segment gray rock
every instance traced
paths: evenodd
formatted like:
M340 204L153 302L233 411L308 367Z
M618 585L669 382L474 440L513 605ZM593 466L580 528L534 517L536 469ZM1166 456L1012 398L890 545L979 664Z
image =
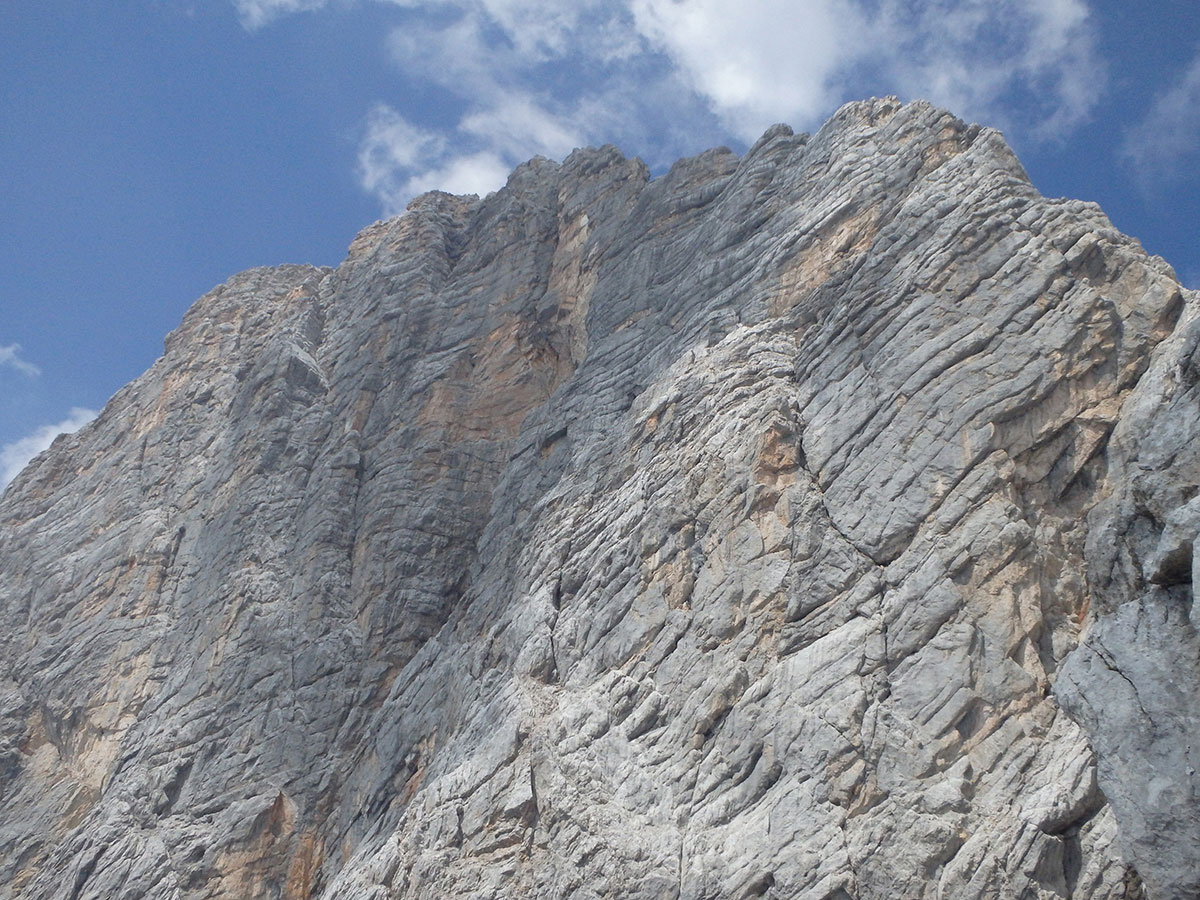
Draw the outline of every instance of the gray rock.
M38 456L0 501L0 896L18 898L690 898L1177 898L1196 892L1196 630L1190 615L1200 479L1193 369L1200 300L1089 203L1041 198L1000 136L928 106L885 99L846 105L813 137L775 126L742 158L720 149L680 162L659 179L609 146L518 167L504 189L482 200L432 193L361 233L337 270L290 266L242 273L196 302L152 369L116 395L96 421Z
M1194 601L1194 547L1200 523L1195 495L1200 488L1200 401L1194 359L1200 327L1190 308L1179 328L1156 349L1151 366L1125 404L1108 448L1109 465L1117 471L1111 494L1093 508L1088 516L1090 581L1098 599L1096 621L1063 670L1055 691L1062 705L1087 728L1099 759L1099 782L1121 823L1120 846L1140 871L1151 897L1178 900L1200 896L1200 725L1197 690L1200 685L1200 614Z

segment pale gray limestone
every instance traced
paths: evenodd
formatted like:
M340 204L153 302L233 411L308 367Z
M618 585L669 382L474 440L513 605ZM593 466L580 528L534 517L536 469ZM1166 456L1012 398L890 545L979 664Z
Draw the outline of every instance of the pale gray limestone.
M1200 299L1088 203L1040 197L1000 135L929 106L886 99L846 105L813 137L775 126L744 156L709 150L657 178L610 146L528 163L486 199L425 194L402 216L366 228L336 271L294 265L242 273L196 302L152 369L116 395L96 421L42 453L0 498L0 896L30 900L204 900L208 898L687 898L1183 900L1199 895L1200 646L1192 588L1200 529Z

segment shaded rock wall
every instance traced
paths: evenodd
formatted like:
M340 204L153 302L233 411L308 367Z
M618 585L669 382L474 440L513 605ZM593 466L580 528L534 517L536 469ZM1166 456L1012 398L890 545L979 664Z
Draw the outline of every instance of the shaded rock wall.
M1196 896L1195 696L1200 674L1191 589L1200 479L1194 361L1199 300L1088 203L1041 198L1000 136L926 105L883 100L847 105L813 137L774 127L741 159L722 149L680 162L661 179L610 147L527 164L485 200L426 194L404 216L367 228L337 270L293 266L242 273L195 304L153 368L117 395L94 423L43 453L0 500L0 897L36 898L431 897L1182 898Z

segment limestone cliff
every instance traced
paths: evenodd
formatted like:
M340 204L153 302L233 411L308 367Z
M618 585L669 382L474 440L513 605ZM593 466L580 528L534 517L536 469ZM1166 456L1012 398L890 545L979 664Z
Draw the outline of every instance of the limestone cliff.
M1089 203L1041 198L1000 136L926 105L883 100L847 105L813 137L774 127L742 158L720 149L681 162L659 179L611 147L527 163L487 199L426 194L403 216L367 228L337 270L292 266L244 272L196 302L150 371L117 394L95 422L38 457L0 499L0 898L28 900L502 898L1054 898L1194 900L1200 890L1200 644L1192 588L1200 510L1200 300Z

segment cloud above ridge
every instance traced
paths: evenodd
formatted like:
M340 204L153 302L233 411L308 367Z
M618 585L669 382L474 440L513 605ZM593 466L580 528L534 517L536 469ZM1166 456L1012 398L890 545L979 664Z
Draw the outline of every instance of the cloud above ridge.
M439 125L422 118L426 111L395 98L380 98L366 115L358 160L361 185L389 212L397 212L413 194L432 187L480 194L499 187L510 168L536 154L560 158L575 146L614 142L656 166L714 143L750 143L773 122L784 121L799 129L814 129L845 100L890 93L926 98L963 116L1001 127L1022 141L1053 140L1087 120L1097 103L1105 79L1085 0L748 0L736 9L721 0L580 0L572 5L542 0L371 0L396 7L403 20L387 37L385 50L401 76L430 85L440 97ZM327 6L332 0L234 0L245 26L258 29L280 15Z

